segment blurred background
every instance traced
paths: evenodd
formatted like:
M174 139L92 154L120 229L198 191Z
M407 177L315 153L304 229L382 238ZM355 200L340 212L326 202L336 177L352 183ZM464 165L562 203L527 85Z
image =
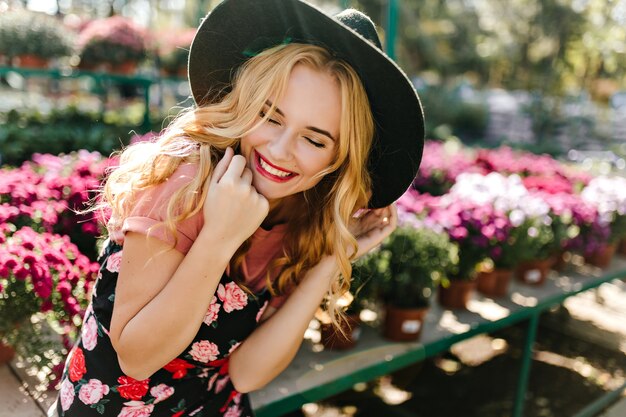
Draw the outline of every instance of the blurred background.
M377 270L372 290L355 292L351 308L381 312L383 303L429 304L452 281L470 281L504 266L517 277L515 292L530 288L519 276L521 261L548 261L541 279L552 284L570 273L596 280L626 269L626 47L626 0L313 0L331 15L349 6L362 10L374 19L386 52L398 62L414 85L425 107L427 145L417 179L401 200L401 228L359 268ZM13 358L8 366L0 366L0 416L39 416L53 400L64 360L79 332L89 290L97 278L97 252L104 229L95 218L75 213L85 206L111 166L118 162L110 153L133 142L153 139L181 109L193 104L186 78L187 52L200 21L219 0L0 0L0 359ZM469 341L398 372L361 384L324 402L308 404L288 416L508 416L514 403L518 371L527 329L523 322ZM602 395L624 387L626 375L626 283L615 281L572 298L542 315L534 350L526 400L527 417L571 416ZM498 222L447 227L442 219L454 214L445 202L463 202L468 212L499 213ZM443 318L471 313L436 307L435 300L424 331L442 327ZM471 300L491 306L512 302L525 309L506 287L504 300L483 293ZM314 320L304 345L316 352L326 349ZM516 223L511 220L534 202L547 210ZM370 332L378 332L382 315L368 322L360 316ZM502 198L514 205L501 214ZM30 269L49 272L28 278ZM604 256L599 264L593 258L599 253ZM471 197L489 198L477 204ZM511 202L511 189L520 197ZM5 346L13 352L3 357Z
M592 151L611 151L615 155L624 156L626 96L626 0L509 0L314 0L316 4L332 14L346 7L360 8L374 19L389 55L398 61L421 95L427 115L427 137L435 139L457 137L466 143L490 146L504 143L523 148L558 155L576 149ZM219 1L215 0L106 0L44 0L12 1L2 0L0 10L5 16L19 14L22 8L53 19L40 26L61 25L65 51L49 51L58 44L45 36L29 39L30 49L53 60L49 67L76 66L83 69L104 69L114 61L133 60L137 65L136 75L184 75L185 53L199 20ZM156 121L186 97L185 85L154 81L151 85L150 108ZM118 43L114 53L104 50L108 45L94 45L93 38L102 35L97 23L112 16L128 18L135 26L125 29L128 36L109 40ZM6 44L0 46L4 61L18 65L20 51L9 52L17 47L15 40L20 34L6 34ZM137 85L125 85L119 93L124 99L143 94ZM15 76L3 83L22 90L24 81ZM6 97L2 106L9 109L20 106ZM2 32L20 31L4 21ZM46 99L31 99L45 112ZM88 108L87 98L70 103ZM132 49L125 56L118 48ZM33 19L20 15L21 20Z

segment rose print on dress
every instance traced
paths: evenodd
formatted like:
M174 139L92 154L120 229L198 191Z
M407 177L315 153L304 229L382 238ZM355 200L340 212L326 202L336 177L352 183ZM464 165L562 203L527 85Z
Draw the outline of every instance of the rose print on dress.
M149 386L149 379L139 381L131 377L127 376L120 376L117 381L121 384L116 388L122 398L133 400L139 400L147 394Z
M64 379L60 389L60 393L59 398L60 396L61 407L63 411L67 411L70 407L74 401L75 397L74 387L72 383L68 379Z
M206 340L202 340L193 344L192 348L189 352L193 359L200 362L207 363L216 359L219 354L218 346L211 342Z
M73 352L70 359L69 370L69 377L71 381L76 382L80 380L87 371L85 363L85 358L82 349L78 347L76 347Z
M241 310L247 305L248 301L247 295L235 282L230 282L225 285L219 284L217 292L219 298L222 302L224 307L224 311L228 313L232 312L234 310Z
M194 365L191 364L184 360L179 358L176 358L163 367L164 369L173 374L172 377L174 379L182 379L187 375L188 369L194 369Z
M267 307L269 303L270 302L266 301L265 302L258 312L256 316L256 322L258 323L260 320Z
M239 346L243 342L236 342L236 343L232 345L228 353L228 355L232 354Z
M218 379L215 385L215 393L220 393L224 388L230 380L230 378L227 374L224 378Z
M123 403L125 404L118 416L119 417L148 417L152 412L154 408L154 404L146 404L141 401L131 401Z
M203 320L206 325L210 325L217 320L219 311L220 309L220 304L217 303L217 297L213 296L209 307L205 316L204 320Z
M175 389L165 384L160 384L150 389L150 394L155 398L154 403L155 404L165 400L175 393Z
M241 417L241 410L238 405L235 404L227 409L223 417Z
M81 334L83 345L86 350L91 351L95 348L97 344L98 332L98 325L94 315L91 315L83 325Z
M189 415L190 417L194 416L204 409L204 406L200 406L200 407L196 409L189 413Z
M122 251L120 251L110 255L107 260L106 268L109 272L113 272L115 273L119 272L121 261L122 255Z
M79 399L85 404L89 405L93 404L97 404L104 396L108 394L110 390L107 384L103 384L100 380L94 379L90 379L87 384L82 386L79 391Z
M224 274L214 294L210 297L204 320L205 326L200 326L199 333L186 350L163 367L158 380L154 377L144 381L135 380L121 373L107 337L108 330L102 325L110 319L115 291L115 285L110 285L117 277L116 273L108 270L120 270L121 253L114 253L121 248L117 247L108 250L100 261L102 274L99 291L85 312L79 342L68 356L65 374L61 384L58 403L65 416L78 417L108 415L119 417L154 417L162 415L170 417L194 414L198 417L218 412L219 416L236 417L246 417L252 414L248 402L244 402L233 388L228 372L228 357L245 339L237 333L224 335L215 328L229 328L235 323L245 323L245 330L254 328L255 322L262 314L261 308L267 311L269 294L264 291L254 303L248 294ZM188 386L193 388L194 393L204 391L208 399L219 395L219 401L208 403L189 402ZM91 361L104 350L110 350L112 355L111 362ZM98 305L98 315L94 315L94 308Z

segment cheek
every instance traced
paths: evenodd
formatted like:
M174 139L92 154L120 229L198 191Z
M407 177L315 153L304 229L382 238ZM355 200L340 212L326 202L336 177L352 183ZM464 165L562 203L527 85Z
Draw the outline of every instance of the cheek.
M314 176L319 173L331 166L333 159L334 154L331 151L327 154L321 154L317 152L313 152L303 159L302 163L305 168L307 175ZM322 178L315 180L317 183Z

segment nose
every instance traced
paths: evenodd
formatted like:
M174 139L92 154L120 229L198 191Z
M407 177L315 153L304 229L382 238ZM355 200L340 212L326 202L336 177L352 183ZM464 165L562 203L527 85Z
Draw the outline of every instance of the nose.
M268 152L273 161L278 162L284 162L289 161L293 158L292 147L294 143L294 134L288 129L284 129L270 140L267 145Z

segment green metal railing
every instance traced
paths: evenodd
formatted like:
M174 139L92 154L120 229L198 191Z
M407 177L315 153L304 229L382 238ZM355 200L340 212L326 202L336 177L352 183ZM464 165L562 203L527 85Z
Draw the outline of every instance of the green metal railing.
M142 130L146 131L150 130L151 125L150 116L150 87L154 84L161 83L161 78L157 77L150 77L139 75L128 76L108 73L79 70L69 68L51 69L41 69L14 67L0 67L0 76L8 74L12 72L27 78L35 77L40 78L47 78L57 80L88 77L94 81L95 85L95 94L100 95L103 101L108 89L114 84L121 85L130 85L142 87L143 91L144 109L144 114L141 126Z
M512 410L512 417L523 417L524 407L532 361L532 350L541 313L561 304L569 297L595 288L607 282L626 278L626 259L620 258L609 271L597 276L589 276L579 273L567 276L553 277L544 287L533 287L513 282L511 292L535 300L534 306L521 306L508 297L492 300L510 313L492 320L477 318L475 313L458 311L452 312L467 329L457 332L441 330L440 320L447 312L436 305L432 306L425 325L420 343L394 343L383 340L370 326L363 326L361 339L355 350L344 352L315 352L308 341L303 345L292 365L264 389L251 396L258 417L276 417L299 408L304 404L321 400L352 388L356 383L367 382L448 350L454 344L480 334L485 334L506 328L527 320L526 334ZM616 390L606 393L573 417L590 417L617 398L626 388L625 384ZM486 300L478 296L478 303Z

